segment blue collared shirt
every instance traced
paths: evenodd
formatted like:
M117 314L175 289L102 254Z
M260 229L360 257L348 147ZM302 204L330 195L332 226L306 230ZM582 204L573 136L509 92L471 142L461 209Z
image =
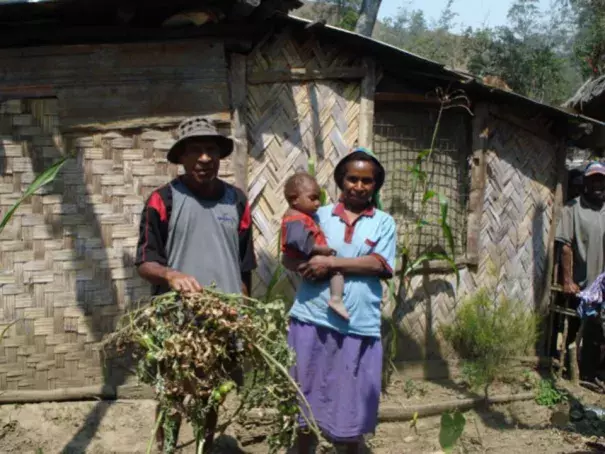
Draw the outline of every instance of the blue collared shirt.
M329 280L316 282L304 280L298 288L294 304L290 312L290 316L300 321L330 328L342 333L380 338L382 289L380 278L376 276L345 275L344 303L350 316L350 321L346 321L327 308L330 295ZM352 258L373 255L383 263L386 275L391 277L395 266L396 242L396 227L394 219L387 213L373 208L363 213L353 224L349 224L344 214L344 207L341 203L322 207L318 210L317 215L320 226L325 234L329 246L337 251L339 257Z

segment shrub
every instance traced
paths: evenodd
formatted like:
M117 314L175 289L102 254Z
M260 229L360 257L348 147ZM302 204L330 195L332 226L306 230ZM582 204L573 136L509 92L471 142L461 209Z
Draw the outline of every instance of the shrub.
M452 323L441 327L442 334L463 361L463 376L472 388L484 386L486 394L489 386L495 380L505 376L511 360L516 356L525 354L536 342L538 335L539 317L526 308L521 301L504 296L498 297L488 290L483 288L464 300L458 308Z
M552 407L568 399L565 392L561 390L556 387L552 380L543 379L539 383L536 391L536 395L535 399L538 404L543 406Z

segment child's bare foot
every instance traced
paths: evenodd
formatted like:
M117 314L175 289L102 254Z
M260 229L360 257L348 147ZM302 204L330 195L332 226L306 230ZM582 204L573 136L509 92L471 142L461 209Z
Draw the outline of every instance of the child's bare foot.
M350 317L342 301L342 298L334 297L330 298L330 299L328 303L329 307L333 310L340 316L346 320L348 321Z

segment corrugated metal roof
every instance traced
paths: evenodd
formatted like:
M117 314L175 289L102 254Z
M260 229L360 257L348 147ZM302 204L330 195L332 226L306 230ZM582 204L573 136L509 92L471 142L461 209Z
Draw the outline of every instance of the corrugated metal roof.
M587 122L599 127L605 126L604 122L579 114L567 111L557 106L546 104L515 92L504 90L484 84L481 80L468 73L451 69L442 64L386 43L342 29L328 25L323 25L317 28L318 33L323 33L356 49L365 49L371 55L379 56L390 70L404 73L421 68L427 72L427 76L431 76L457 82L490 99L497 99L513 102L517 104L535 107L543 110L549 114ZM290 23L305 27L314 22L291 14L282 18ZM413 68L410 68L410 63L413 63Z
M589 123L599 128L605 127L605 123L586 116L567 111L560 107L549 105L516 93L503 90L482 83L482 81L470 74L449 68L442 64L380 41L329 25L318 25L315 30L329 39L347 46L363 54L372 56L390 73L404 77L415 76L460 84L475 99L482 97L500 102L509 103L528 108L537 108L549 115ZM0 0L0 18L11 21L15 13L19 20L40 16L47 19L54 16L61 17L68 11L79 11L90 3L80 0ZM280 22L304 29L310 26L314 22L297 16L276 13L272 20L276 23ZM120 0L95 0L94 3L102 7L111 3L115 6ZM169 8L171 4L154 0L153 5ZM196 0L180 0L192 4L196 4ZM198 0L200 5L209 1ZM135 0L140 3L145 0ZM258 26L265 27L265 23Z

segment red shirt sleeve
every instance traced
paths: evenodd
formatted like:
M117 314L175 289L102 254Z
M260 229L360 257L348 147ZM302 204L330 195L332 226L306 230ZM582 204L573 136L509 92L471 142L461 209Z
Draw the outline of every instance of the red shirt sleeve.
M249 272L257 268L256 258L254 250L253 238L251 209L247 198L241 190L237 189L238 203L238 211L240 215L239 228L239 236L240 268L242 273Z
M152 193L148 199L142 212L139 230L139 236L135 261L135 265L138 266L146 262L156 262L165 266L167 265L167 255L166 248L168 228L168 219L169 205L164 188L160 188ZM166 190L170 191L169 186Z

